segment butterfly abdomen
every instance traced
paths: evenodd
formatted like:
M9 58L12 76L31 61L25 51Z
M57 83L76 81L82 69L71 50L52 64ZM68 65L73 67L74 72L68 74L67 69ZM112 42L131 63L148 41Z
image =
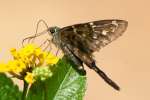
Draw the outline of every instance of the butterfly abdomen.
M100 69L96 66L95 62L92 62L91 66L89 67L92 69L100 76L103 80L115 89L119 91L120 89L120 87L113 81Z

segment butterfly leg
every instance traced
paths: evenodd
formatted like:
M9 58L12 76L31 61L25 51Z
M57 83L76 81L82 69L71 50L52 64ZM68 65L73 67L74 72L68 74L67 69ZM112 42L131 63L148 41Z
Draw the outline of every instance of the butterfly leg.
M72 67L78 72L78 73L82 75L86 75L86 72L83 65L83 62L70 51L68 47L67 49L67 46L64 46L62 49L65 54L67 57L68 59L69 57L69 61L70 60L76 65Z

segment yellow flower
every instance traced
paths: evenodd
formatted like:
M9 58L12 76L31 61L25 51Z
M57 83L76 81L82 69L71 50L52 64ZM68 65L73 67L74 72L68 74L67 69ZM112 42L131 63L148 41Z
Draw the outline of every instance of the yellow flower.
M40 48L36 48L34 52L34 55L38 57L43 54L43 52Z
M26 45L23 49L22 47L19 51L20 55L23 55L29 57L33 55L34 53L34 51L37 47L36 46L32 44L30 44Z
M26 65L21 61L17 60L13 60L8 62L7 66L9 69L11 71L15 73L19 73L23 71L26 67Z
M10 51L14 59L19 59L20 58L18 53L16 49L15 48L11 48Z
M6 72L10 71L10 70L5 63L0 63L0 72Z
M44 53L42 53L37 57L38 59L37 67L38 66L40 66L44 64L45 62L45 57Z
M18 50L17 50L14 48L13 47L10 51L13 57L13 60L9 61L5 64L6 63L0 63L0 72L10 72L11 75L11 72L20 76L24 79L29 83L32 83L36 80L33 78L33 74L28 72L29 71L33 71L36 67L40 66L51 65L56 64L58 62L59 58L52 54L48 52L43 51L41 48L33 44L29 44L24 47ZM51 71L47 71L47 74L44 72L46 74L42 74L42 75L46 75L51 76L52 74L51 69L48 69ZM27 71L27 74L24 78L24 72L26 73Z
M30 84L34 83L35 81L33 73L27 72L27 74L24 79L25 79L26 82Z
M15 48L11 48L10 51L12 54L16 53L16 49Z
M22 60L20 61L25 62L23 63L27 66L29 66L29 65L31 62L31 60L27 57L23 55L20 55L20 59L18 60Z
M50 65L56 64L59 60L59 58L58 57L53 55L49 53L45 60L46 64L52 64Z

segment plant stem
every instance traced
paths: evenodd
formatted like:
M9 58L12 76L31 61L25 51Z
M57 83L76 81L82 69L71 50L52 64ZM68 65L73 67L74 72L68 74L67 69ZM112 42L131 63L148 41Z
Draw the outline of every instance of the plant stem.
M24 79L24 85L23 89L22 100L26 100L26 96L28 88L28 84Z
M44 100L48 100L47 94L48 90L47 92L47 85L45 81L43 85L44 85Z

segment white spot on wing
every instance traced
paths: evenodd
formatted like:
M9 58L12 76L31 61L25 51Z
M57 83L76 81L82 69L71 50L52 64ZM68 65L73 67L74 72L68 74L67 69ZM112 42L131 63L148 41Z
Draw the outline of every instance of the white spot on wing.
M116 28L113 28L112 32L116 32L115 31L118 27L119 26L116 20L112 21L112 24L116 26Z
M90 22L89 24L92 28L96 27L96 24L95 26L93 22Z
M112 21L112 23L113 25L118 26L118 24L116 20Z
M93 34L93 39L98 39L97 34Z
M74 33L77 33L77 31L75 27L76 26L72 26Z
M95 24L92 22L89 23L91 26Z
M108 31L104 30L102 31L102 35L107 35L108 33Z

